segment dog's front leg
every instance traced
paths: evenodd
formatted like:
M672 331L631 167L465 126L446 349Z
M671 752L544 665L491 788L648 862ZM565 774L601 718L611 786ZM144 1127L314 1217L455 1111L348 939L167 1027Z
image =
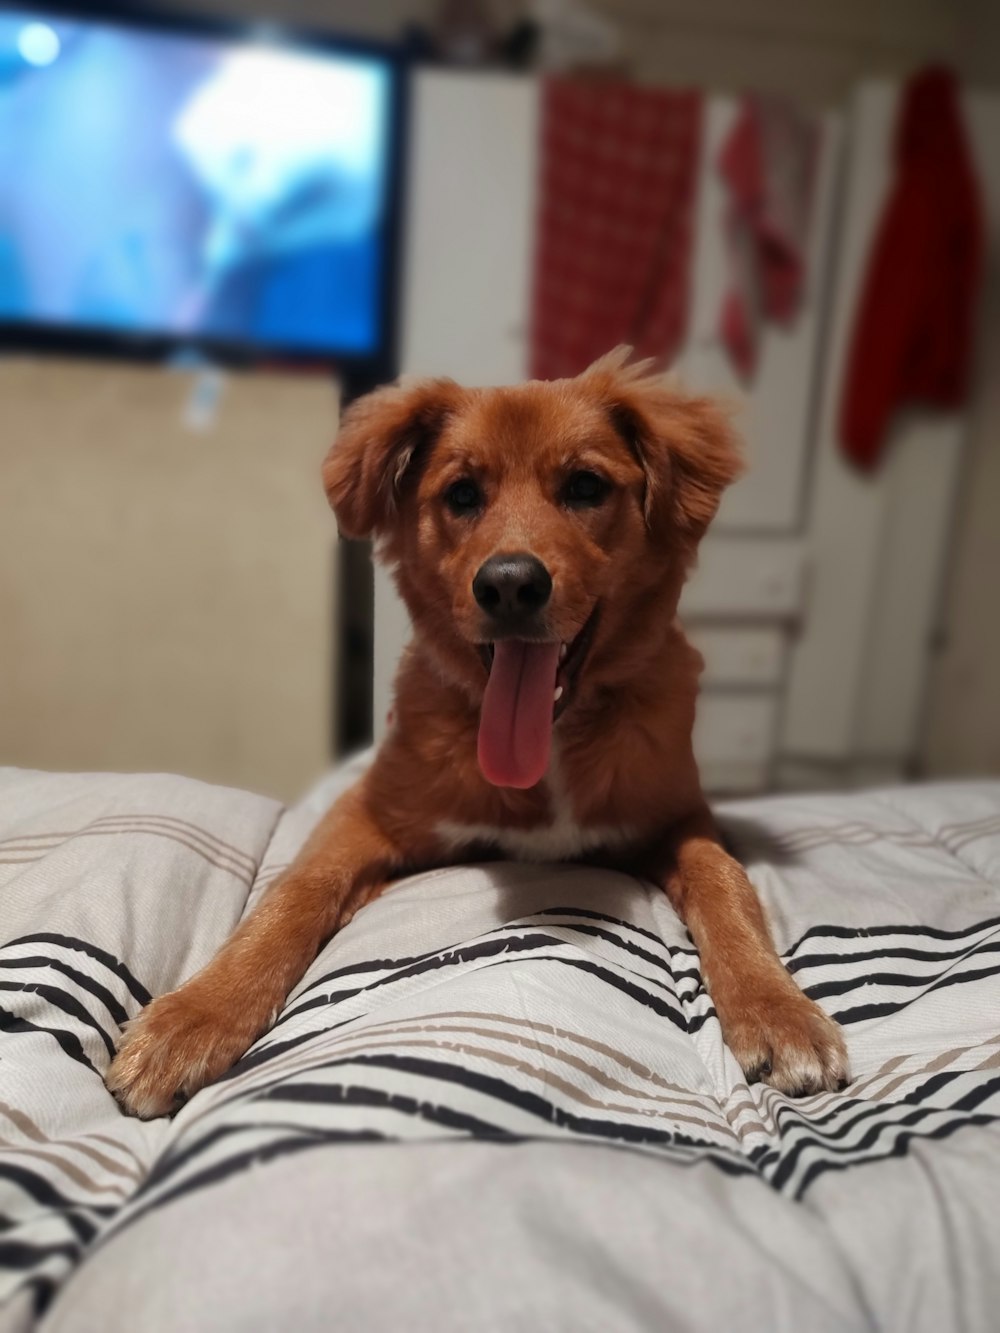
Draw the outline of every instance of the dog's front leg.
M381 890L400 862L395 848L368 811L361 786L346 793L327 814L292 865L207 966L178 989L153 1000L127 1028L107 1076L107 1085L127 1110L143 1118L158 1116L226 1071L272 1023L281 1005L316 955L323 941Z
M847 1052L839 1026L800 990L783 965L772 942L758 897L742 866L725 852L710 812L705 807L672 830L666 860L665 887L671 902L685 923L701 958L702 970L727 1043L750 1080L760 1079L793 1096L842 1087L848 1076Z

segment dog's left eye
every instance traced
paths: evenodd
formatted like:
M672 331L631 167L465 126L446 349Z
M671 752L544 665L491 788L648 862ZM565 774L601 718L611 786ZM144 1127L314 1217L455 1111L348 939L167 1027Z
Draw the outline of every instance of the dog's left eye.
M592 471L578 471L570 476L564 488L563 495L565 503L576 506L585 507L598 505L604 500L611 488L609 482Z
M461 515L468 514L479 508L482 502L482 494L476 483L468 479L460 479L447 488L444 495L444 500L454 513Z

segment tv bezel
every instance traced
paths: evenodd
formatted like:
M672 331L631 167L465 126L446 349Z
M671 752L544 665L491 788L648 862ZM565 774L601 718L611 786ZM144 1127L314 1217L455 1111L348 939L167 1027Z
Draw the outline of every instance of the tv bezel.
M106 326L0 317L0 354L21 352L151 362L207 363L227 368L279 368L332 369L361 386L393 378L397 372L402 261L402 225L411 65L402 46L310 27L262 20L242 20L196 14L155 4L89 3L84 0L24 0L0 4L0 11L109 23L167 33L185 33L243 43L264 39L275 48L366 57L383 62L389 70L388 141L384 221L384 260L379 301L379 341L373 349L362 352L318 350L314 347L224 339L165 331L123 330Z

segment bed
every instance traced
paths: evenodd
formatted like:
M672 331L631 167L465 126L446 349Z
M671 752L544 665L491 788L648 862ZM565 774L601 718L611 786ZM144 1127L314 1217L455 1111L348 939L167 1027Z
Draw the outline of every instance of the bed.
M845 1025L854 1080L845 1091L792 1101L762 1085L749 1086L723 1043L689 938L655 887L600 870L500 863L433 872L394 885L323 950L271 1030L226 1078L196 1096L169 1122L126 1119L102 1085L120 1023L202 965L290 859L320 812L366 761L364 756L331 775L295 807L174 777L53 775L0 769L0 1333L317 1329L372 1330L988 1330L1000 1315L1000 782L726 803L719 818L763 896L781 953L805 990Z

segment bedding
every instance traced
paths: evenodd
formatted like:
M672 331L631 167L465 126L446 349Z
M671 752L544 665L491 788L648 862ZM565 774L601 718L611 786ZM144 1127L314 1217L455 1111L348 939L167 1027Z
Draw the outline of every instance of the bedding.
M924 1330L996 1328L1000 1285L1000 782L729 802L717 813L763 897L780 952L806 991L845 1025L854 1080L843 1092L791 1100L761 1084L749 1086L724 1044L686 931L654 886L593 868L495 863L420 874L389 889L324 948L269 1032L225 1079L197 1094L171 1121L126 1119L102 1084L120 1024L201 966L289 860L331 798L359 772L364 757L336 771L295 807L178 778L0 772L0 1333L315 1329Z

